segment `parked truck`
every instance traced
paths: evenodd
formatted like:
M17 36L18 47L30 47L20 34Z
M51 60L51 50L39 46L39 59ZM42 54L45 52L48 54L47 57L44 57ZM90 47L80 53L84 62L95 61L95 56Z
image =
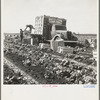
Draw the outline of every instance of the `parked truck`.
M50 40L57 34L63 33L61 34L63 34L67 32L66 25L66 20L62 18L52 17L44 15L45 16L37 16L35 19L35 30L34 34L40 35L43 36L44 39L46 40Z
M72 34L72 32L67 31L66 22L67 20L63 18L53 17L48 16L44 15L42 16L37 16L35 19L35 25L34 32L32 35L29 31L28 33L29 33L26 37L30 36L28 37L30 37L32 41L30 42L34 43L37 42L35 43L39 43L43 42L44 43L49 41L52 40L55 35L60 34L61 38L65 40L65 45L67 40L67 42L70 41L74 41L78 39ZM25 30L27 28L26 26ZM26 31L23 32L26 33ZM29 24L28 26L30 26Z
M71 40L69 39L71 35L69 37L69 32L67 35L66 21L67 20L63 18L53 17L52 17L44 15L42 16L37 16L35 19L35 30L33 36L33 37L38 38L39 41L42 41L40 40L44 41L51 40L56 34L60 34L63 39L66 40Z

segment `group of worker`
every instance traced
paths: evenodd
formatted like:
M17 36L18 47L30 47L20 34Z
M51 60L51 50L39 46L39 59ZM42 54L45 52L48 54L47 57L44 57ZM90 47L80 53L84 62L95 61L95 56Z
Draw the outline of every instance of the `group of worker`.
M34 43L37 44L40 42L42 42L46 40L44 37L42 37L38 36L38 37L35 36L31 38ZM20 36L21 44L23 42L24 36L25 31L21 29L20 30ZM31 36L31 33L30 34Z
M21 44L23 42L24 36L24 32L21 28L20 31L20 36ZM37 37L33 37L35 38L31 38L32 42L34 42L36 44L38 44L39 40ZM32 43L32 44L33 44L34 43Z
M26 26L25 30L20 29L20 38L22 43L23 40L23 36L24 38L23 33L25 33L26 29L29 28L29 31L28 31L31 35L32 29L36 29L31 25L26 25Z

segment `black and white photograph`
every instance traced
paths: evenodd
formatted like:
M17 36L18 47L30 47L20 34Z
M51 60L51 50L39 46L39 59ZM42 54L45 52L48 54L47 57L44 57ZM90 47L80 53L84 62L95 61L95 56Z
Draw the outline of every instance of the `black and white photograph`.
M99 0L1 0L1 59L1 99L4 100L99 100L98 94L99 80L99 52L98 54L99 48L99 29L98 25L99 15Z
M64 84L67 85L92 84L97 85L97 69L98 71L97 64L97 39L98 29L97 16L98 18L97 0L4 0L3 11L3 48L3 85L23 85L52 84L56 84L60 85Z

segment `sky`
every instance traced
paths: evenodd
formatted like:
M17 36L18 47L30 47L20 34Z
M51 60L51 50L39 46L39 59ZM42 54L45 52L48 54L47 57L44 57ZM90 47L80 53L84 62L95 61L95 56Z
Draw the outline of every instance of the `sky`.
M6 32L10 33L15 33L20 31L20 28L25 29L25 28L27 24L32 24L35 28L35 18L36 16L47 15L56 17L65 18L67 20L67 24L66 25L67 29L73 32L80 33L89 33L93 34L98 32L98 1L96 0L3 0L3 31Z

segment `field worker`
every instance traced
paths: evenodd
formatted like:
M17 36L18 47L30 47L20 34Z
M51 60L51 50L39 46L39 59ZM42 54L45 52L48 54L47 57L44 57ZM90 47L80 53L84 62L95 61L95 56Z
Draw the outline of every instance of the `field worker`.
M23 31L24 30L20 29L20 33L21 43L23 39Z

